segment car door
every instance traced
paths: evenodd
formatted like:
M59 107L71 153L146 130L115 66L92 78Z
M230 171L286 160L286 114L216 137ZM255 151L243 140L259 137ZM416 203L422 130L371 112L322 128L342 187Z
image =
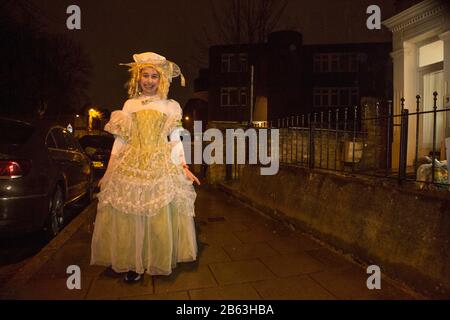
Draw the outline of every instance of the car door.
M75 195L73 199L81 196L87 192L90 186L91 174L91 165L90 161L83 151L81 147L70 132L66 130L63 130L63 134L66 141L68 148L69 153L70 151L73 170L74 190Z
M73 187L75 183L74 178L74 171L73 164L71 160L71 155L68 151L68 147L66 140L63 135L62 128L56 127L51 129L47 135L46 143L49 151L50 156L57 167L59 172L64 176L66 184L66 201L73 198L75 193Z

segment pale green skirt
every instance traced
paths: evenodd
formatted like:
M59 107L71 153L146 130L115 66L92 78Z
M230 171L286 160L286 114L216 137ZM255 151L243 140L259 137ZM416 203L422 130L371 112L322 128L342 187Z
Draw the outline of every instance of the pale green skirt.
M91 247L91 265L111 266L114 271L121 272L134 271L141 274L146 273L153 275L169 275L179 262L195 261L197 256L197 246L195 228L193 217L177 212L176 207L172 202L161 208L158 213L151 216L124 213L115 209L111 205L102 206L97 213Z

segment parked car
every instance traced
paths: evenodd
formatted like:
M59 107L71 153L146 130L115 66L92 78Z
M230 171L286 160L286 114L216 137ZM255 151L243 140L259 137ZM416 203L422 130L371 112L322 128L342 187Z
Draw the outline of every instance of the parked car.
M49 124L31 123L0 117L0 236L14 236L42 229L51 237L55 236L63 228L65 220L65 206L78 200L84 199L90 202L94 189L92 163L72 134L62 127Z
M110 157L114 141L114 136L110 134L105 134L103 135L86 135L80 138L79 142L82 147L91 160L92 161L95 174L97 177L101 177L105 173Z

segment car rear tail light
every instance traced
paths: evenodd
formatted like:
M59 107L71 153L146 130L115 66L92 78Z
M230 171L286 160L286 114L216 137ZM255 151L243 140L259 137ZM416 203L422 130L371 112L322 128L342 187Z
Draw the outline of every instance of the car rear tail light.
M15 178L21 177L25 175L30 171L31 167L31 161L29 160L0 160L0 177Z

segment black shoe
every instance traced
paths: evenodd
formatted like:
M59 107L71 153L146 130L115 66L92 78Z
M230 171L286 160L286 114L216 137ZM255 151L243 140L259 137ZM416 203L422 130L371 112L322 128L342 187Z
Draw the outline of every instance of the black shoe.
M127 282L131 283L139 281L142 277L141 274L139 274L133 271L130 271L126 273L124 280Z

